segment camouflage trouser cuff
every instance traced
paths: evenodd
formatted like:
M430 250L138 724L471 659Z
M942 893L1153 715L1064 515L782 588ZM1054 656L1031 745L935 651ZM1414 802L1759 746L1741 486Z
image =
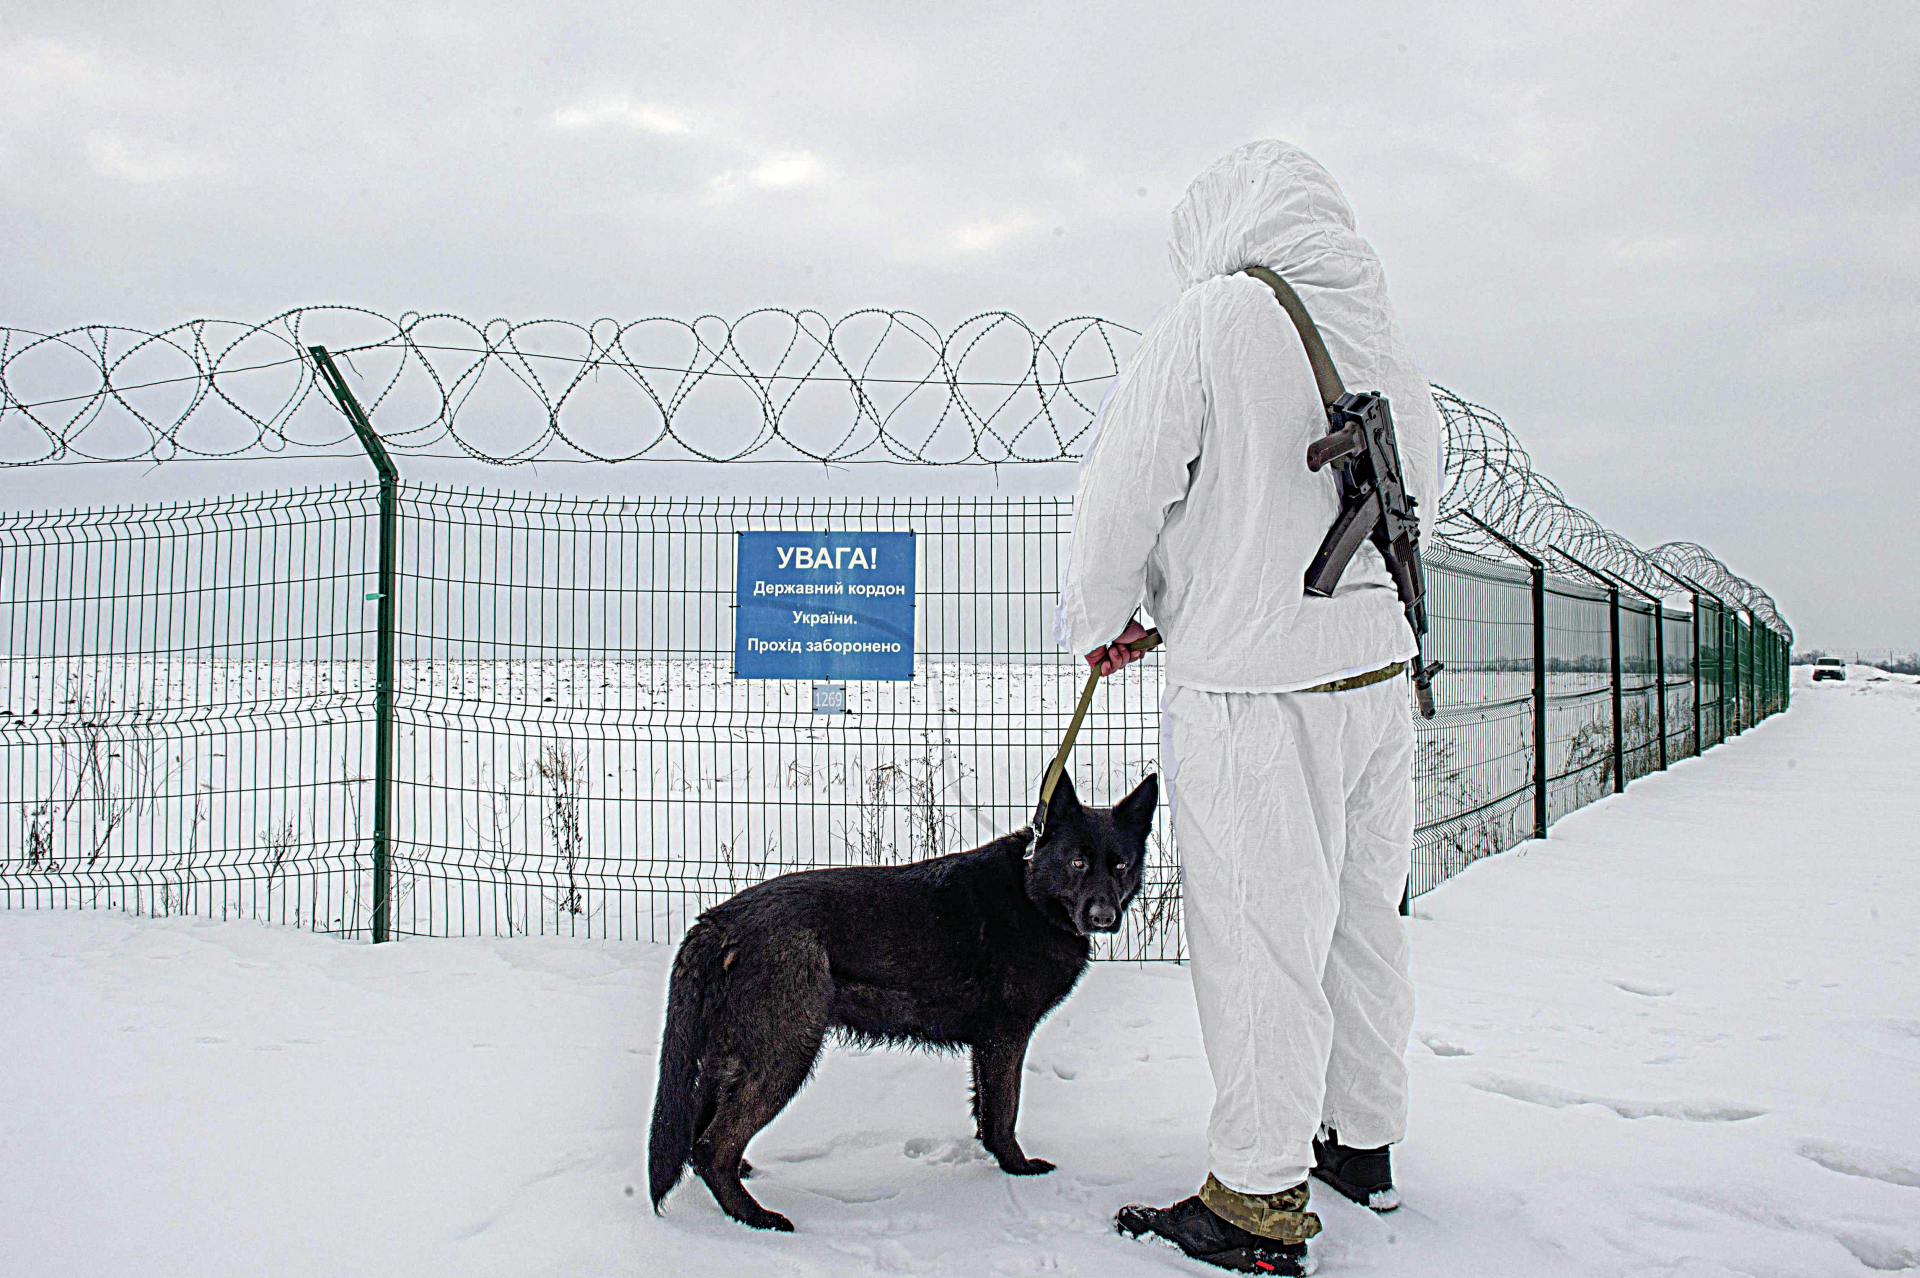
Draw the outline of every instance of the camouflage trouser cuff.
M1265 1195L1245 1194L1227 1187L1210 1174L1199 1193L1201 1200L1215 1215L1252 1234L1283 1243L1303 1243L1319 1234L1322 1227L1319 1217L1307 1209L1310 1188L1306 1182L1287 1190Z

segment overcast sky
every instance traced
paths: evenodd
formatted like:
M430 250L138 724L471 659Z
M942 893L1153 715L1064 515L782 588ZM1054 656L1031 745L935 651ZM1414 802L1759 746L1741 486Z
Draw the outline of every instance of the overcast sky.
M1259 136L1297 141L1336 173L1385 264L1402 325L1430 377L1501 412L1570 499L1642 544L1696 539L1773 593L1804 646L1920 647L1916 334L1920 329L1920 11L1910 4L877 4L371 5L14 3L0 13L0 323L44 331L91 321L157 326L200 315L255 319L313 301L515 318L733 314L755 307L908 307L947 327L980 310L1010 308L1037 324L1089 311L1140 327L1175 292L1164 249L1168 215L1190 178L1220 153ZM0 508L121 495L120 477L0 473ZM175 466L137 481L145 494L257 486L256 472ZM571 466L513 478L546 487L697 486L678 471L587 477ZM1072 472L1056 467L1009 483L1069 491ZM360 473L307 462L311 477Z

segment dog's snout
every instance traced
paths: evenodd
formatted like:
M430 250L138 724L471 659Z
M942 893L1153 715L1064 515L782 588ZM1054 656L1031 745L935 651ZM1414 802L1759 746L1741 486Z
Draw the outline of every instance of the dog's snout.
M1089 910L1089 922L1095 929L1109 929L1115 925L1118 915L1114 907L1104 902L1092 904Z

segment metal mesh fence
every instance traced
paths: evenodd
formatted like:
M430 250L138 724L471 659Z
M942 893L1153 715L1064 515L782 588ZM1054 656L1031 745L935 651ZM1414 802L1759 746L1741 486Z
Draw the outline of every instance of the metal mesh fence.
M1664 671L1666 710L1664 724L1667 746L1665 757L1668 762L1697 754L1700 748L1700 736L1696 716L1698 701L1696 678L1698 663L1693 643L1694 615L1665 609L1662 615L1662 667Z
M0 901L13 906L98 905L137 911L270 919L326 931L365 933L372 901L367 863L372 747L371 616L358 602L374 554L373 488L345 488L135 509L0 516L0 771L4 778L4 817L0 819Z
M99 325L48 335L0 326L0 423L14 429L0 466L360 447L387 478L374 485L124 509L0 516L0 907L74 906L266 919L353 936L555 933L671 940L701 908L767 876L804 866L896 863L973 845L1022 825L1084 672L1051 642L1051 614L1073 512L1065 499L570 499L402 484L386 454L487 459L793 459L989 465L1078 457L1130 328L1087 316L1037 329L997 312L940 331L909 312L754 312L735 320L507 324L305 307L258 326L195 321L156 334ZM1768 595L1692 542L1642 551L1566 502L1495 413L1438 389L1451 476L1427 564L1439 717L1418 724L1413 895L1677 758L1698 753L1785 706L1788 633ZM913 532L916 558L913 679L849 684L847 714L815 715L803 682L735 678L733 607L739 534L769 531ZM1111 802L1157 764L1158 657L1106 681L1072 758L1074 783L1091 802ZM1182 954L1177 848L1158 822L1141 897L1107 955L1158 959ZM339 379L322 394L305 342L344 323L361 334L340 351L383 423L377 433Z
M1052 601L1072 512L1068 500L575 500L403 487L388 922L394 934L554 933L663 939L678 935L698 910L766 876L811 865L896 863L976 844L1020 826L1078 693L1080 673L1049 639ZM374 488L353 488L208 504L0 521L0 626L7 637L0 731L6 781L0 835L0 902L270 918L355 934L371 928L372 870L366 855L373 774ZM912 682L853 684L847 715L813 715L804 683L732 678L734 553L740 531L826 528L917 533L916 665ZM1158 658L1149 658L1105 686L1073 755L1074 780L1090 801L1111 802L1157 766ZM1111 950L1141 958L1178 954L1177 868L1162 821L1139 902Z
M1083 672L1050 640L1051 614L1073 511L1066 499L578 499L485 493L399 485L391 819L383 896L392 935L553 934L674 939L703 907L769 875L816 865L896 863L978 844L1025 823L1039 774L1063 730ZM373 930L376 893L369 849L376 773L377 487L359 486L199 503L0 518L0 903L261 918L354 936ZM1543 574L1547 665L1536 669L1532 574L1439 545L1427 564L1441 714L1419 726L1414 894L1537 832L1536 714L1546 707L1548 820L1612 791L1622 758L1630 777L1659 766L1650 610L1621 601L1624 756L1614 751L1609 594L1583 582ZM849 714L815 715L800 681L734 679L732 609L740 532L829 529L916 533L915 678L851 684ZM1151 656L1102 688L1071 763L1088 801L1111 802L1157 766L1159 663ZM1134 959L1181 955L1177 851L1159 822L1140 902L1105 952ZM1692 738L1692 617L1665 616L1670 748L1681 753Z
M1756 628L1743 619L1739 623L1741 627L1741 660L1743 683L1742 728L1748 727L1759 721L1760 714L1761 692L1758 685L1758 677L1760 666Z
M1547 588L1548 821L1553 821L1613 791L1614 771L1609 609L1606 593L1575 581L1549 577Z
M815 865L900 863L984 842L1028 819L1035 778L1057 743L1078 692L1079 674L1047 636L1072 506L1061 499L593 501L484 495L405 487L401 514L414 538L403 583L395 930L431 934L542 929L660 939L678 935L701 908L769 875ZM914 680L850 684L848 714L814 715L806 682L732 678L736 536L748 530L915 532L918 562ZM1115 680L1094 707L1073 760L1075 782L1091 801L1111 802L1157 765L1157 665L1152 661ZM1163 836L1152 849L1140 907L1113 946L1132 957L1162 957L1178 946L1174 862Z
M1661 737L1658 722L1658 670L1655 663L1654 607L1652 603L1623 597L1618 603L1621 641L1621 705L1623 777L1629 782L1659 769Z
M1421 895L1478 859L1514 846L1533 832L1534 740L1535 715L1531 586L1529 573L1442 547L1425 559L1431 634L1427 656L1445 663L1445 673L1435 684L1436 718L1416 721L1417 739L1415 771L1417 821L1411 891Z

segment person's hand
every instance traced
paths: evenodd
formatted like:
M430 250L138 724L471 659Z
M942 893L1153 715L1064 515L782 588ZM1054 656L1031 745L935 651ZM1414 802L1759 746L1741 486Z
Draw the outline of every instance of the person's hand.
M1145 636L1149 632L1137 621L1130 621L1118 637L1111 643L1086 654L1087 663L1102 675L1109 675L1121 669L1144 654L1132 650L1126 645Z

